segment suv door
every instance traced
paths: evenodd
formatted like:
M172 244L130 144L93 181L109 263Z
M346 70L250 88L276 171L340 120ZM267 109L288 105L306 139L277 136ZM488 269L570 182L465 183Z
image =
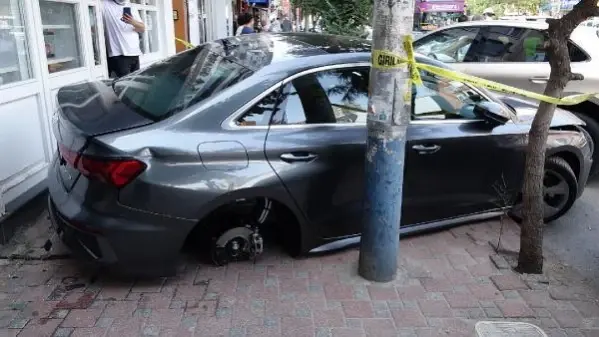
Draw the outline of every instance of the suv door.
M544 45L546 38L541 31L517 27L501 26L488 26L481 29L481 38L479 43L471 49L465 59L463 71L469 74L526 90L542 91L549 74L549 65L547 61Z
M278 176L308 220L318 236L325 238L335 238L360 233L361 229L364 185L364 170L369 70L368 66L358 67L346 65L321 68L302 73L289 79L283 86L280 102L272 119L264 148L267 159Z
M444 60L443 50L451 49L450 45L442 48L437 46L438 54L431 56L447 63L452 63L453 67L462 72L526 90L543 93L550 71L545 49L546 35L541 30L518 27L505 26L499 25L467 26L467 28L478 28L478 34L465 56L454 60ZM438 31L431 35L427 36L427 40L421 39L415 42L415 48L417 52L425 54L435 40L447 34L457 35L460 31L454 31L457 27ZM569 41L568 45L573 71L580 69L579 65L589 58L579 48ZM565 91L577 92L572 88L579 83L571 81Z

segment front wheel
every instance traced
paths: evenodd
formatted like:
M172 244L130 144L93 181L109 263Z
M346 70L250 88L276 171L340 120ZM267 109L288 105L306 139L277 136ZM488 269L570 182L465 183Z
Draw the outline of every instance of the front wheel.
M564 159L557 157L552 157L546 160L543 182L544 194L543 193L544 216L544 222L547 223L556 220L565 214L573 205L577 197L578 187L576 175L570 166ZM520 195L510 212L510 216L518 223L522 223L522 200Z

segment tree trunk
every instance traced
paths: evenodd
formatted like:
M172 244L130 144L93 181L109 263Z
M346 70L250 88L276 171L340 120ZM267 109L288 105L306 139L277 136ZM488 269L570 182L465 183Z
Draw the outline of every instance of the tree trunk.
M544 206L544 196L543 185L546 144L549 128L557 105L541 102L530 128L525 166L523 193L523 222L521 228L520 248L517 271L524 273L540 274L543 270L543 248ZM583 76L571 73L569 53L567 46L567 41L574 28L589 17L594 16L598 14L596 0L583 0L575 6L573 10L560 19L548 19L549 27L547 31L548 39L547 51L551 68L550 76L544 92L546 96L561 97L565 87L570 79L580 80Z
M414 1L384 0L376 0L374 7L375 14L373 22L373 66L370 73L368 128L366 151L366 191L364 201L365 214L361 242L358 271L360 275L370 281L385 282L393 280L396 276L399 245L399 233L401 214L406 132L410 120L412 89L409 83L409 73L407 68L388 61L393 57L377 57L377 53L383 51L404 57L406 53L403 44L404 37L411 34L414 5ZM384 63L388 67L381 67Z

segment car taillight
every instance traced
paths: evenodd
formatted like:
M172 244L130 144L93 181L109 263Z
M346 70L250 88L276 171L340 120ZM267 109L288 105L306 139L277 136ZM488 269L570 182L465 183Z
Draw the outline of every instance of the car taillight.
M129 183L145 170L146 166L144 163L134 159L124 159L102 158L92 157L79 154L63 147L59 145L59 151L63 159L70 165L75 168L88 178L98 180L112 185L118 188L123 187Z

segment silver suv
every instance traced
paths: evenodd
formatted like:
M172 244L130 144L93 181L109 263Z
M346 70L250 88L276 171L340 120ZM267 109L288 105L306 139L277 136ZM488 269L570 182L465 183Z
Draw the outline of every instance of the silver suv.
M460 23L439 29L417 38L414 44L416 52L446 63L451 63L454 68L465 73L531 91L542 93L546 85L550 72L550 67L544 45L546 38L544 31L548 27L544 21L498 21L476 21ZM573 32L568 43L573 72L585 75L583 81L570 81L565 89L566 94L599 92L599 38L597 28L579 26ZM590 134L595 144L599 144L599 98L595 98L577 105L561 107L573 112L586 123L586 129ZM599 170L599 151L595 151L593 156L594 162L591 171L595 175Z

